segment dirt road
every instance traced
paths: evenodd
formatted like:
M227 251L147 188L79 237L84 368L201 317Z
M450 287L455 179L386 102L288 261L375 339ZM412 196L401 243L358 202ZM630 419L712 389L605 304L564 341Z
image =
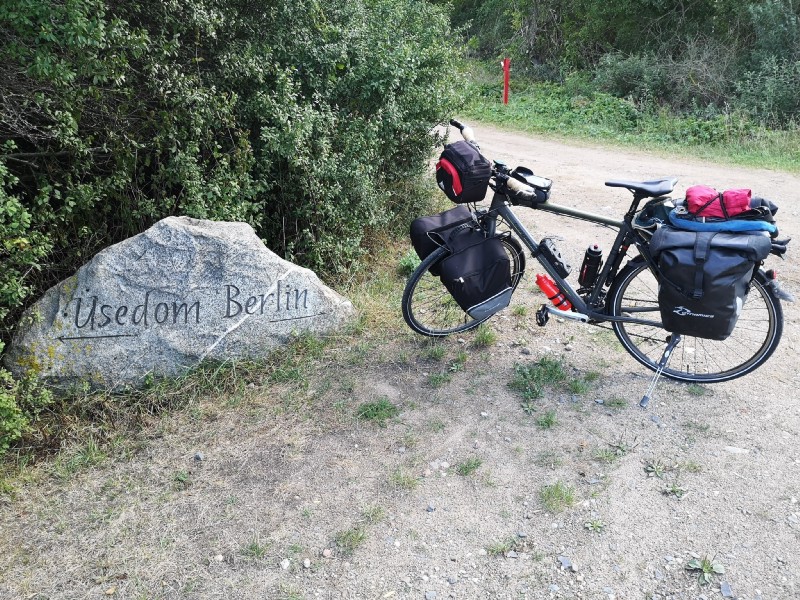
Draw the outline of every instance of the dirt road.
M514 299L528 308L506 311L491 321L498 341L484 348L472 334L431 346L406 331L398 312L400 282L393 273L384 278L394 321L332 345L323 360L276 383L253 381L242 396L207 399L183 414L162 418L132 447L129 443L96 466L61 470L20 487L16 498L0 504L0 597L5 598L478 599L560 598L651 600L717 598L792 600L800 597L800 420L797 306L785 304L785 330L780 348L764 367L741 380L705 387L662 382L647 412L636 405L651 375L625 354L609 331L552 320L544 329L533 325L532 312L543 300L532 288L530 276ZM798 176L547 140L475 126L485 154L554 179L553 201L616 216L628 206L628 192L603 187L605 179L678 176L680 193L691 184L747 188L778 203L781 233L798 236ZM555 234L575 265L590 242L608 243L606 230L529 211L523 219L537 235ZM529 366L545 355L561 362L568 379L528 402L510 386L516 366ZM788 290L800 296L800 241L785 263L771 258ZM360 405L384 399L401 409L383 425L355 417ZM692 560L707 567L709 584L700 585Z

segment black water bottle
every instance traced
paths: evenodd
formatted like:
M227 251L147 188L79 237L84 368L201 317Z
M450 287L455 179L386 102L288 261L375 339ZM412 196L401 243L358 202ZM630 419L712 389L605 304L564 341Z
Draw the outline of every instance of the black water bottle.
M602 265L602 251L598 244L592 244L586 251L581 268L578 280L581 287L590 287L594 285Z

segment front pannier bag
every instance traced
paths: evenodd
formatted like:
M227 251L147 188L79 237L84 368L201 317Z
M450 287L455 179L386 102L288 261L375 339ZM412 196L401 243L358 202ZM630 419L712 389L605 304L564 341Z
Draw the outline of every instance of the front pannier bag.
M664 329L674 333L715 340L724 340L731 334L740 315L757 264L768 256L771 248L770 238L764 234L683 231L662 225L653 235L650 245L650 250L662 276L659 291L659 305Z
M410 234L412 245L420 259L423 260L438 248L445 245L449 231L460 225L474 222L471 212L465 206L458 206L450 210L435 215L417 218L411 223ZM438 264L430 268L431 274L439 276Z
M441 280L460 307L475 319L484 319L508 306L513 290L511 286L510 260L498 236L487 237L484 231L478 227L463 225L453 229L448 235L447 246L452 253L441 262Z
M436 165L436 175L437 183L441 190L455 203L466 203L477 202L483 199L486 194L491 174L491 165L487 158L482 156L476 147L463 140L446 145Z

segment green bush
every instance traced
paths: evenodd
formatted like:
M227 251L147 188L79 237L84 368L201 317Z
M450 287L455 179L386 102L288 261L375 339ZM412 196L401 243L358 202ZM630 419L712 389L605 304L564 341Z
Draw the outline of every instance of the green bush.
M15 380L9 372L4 369L0 368L0 457L7 451L10 446L28 433L42 410L52 403L52 396L50 392L38 385L34 379L26 378L21 381Z
M301 0L254 3L247 0L160 0L57 2L10 0L0 12L0 82L0 261L0 342L7 342L23 308L45 289L70 274L100 249L140 232L166 215L250 222L272 250L329 276L351 269L371 231L378 228L403 227L426 199L418 180L438 139L433 127L453 114L460 91L448 17L443 10L423 0ZM9 400L3 399L7 423L21 423Z
M779 59L773 56L766 59L756 71L748 71L736 85L738 94L736 105L763 123L779 127L796 121L800 112L800 61L794 61Z

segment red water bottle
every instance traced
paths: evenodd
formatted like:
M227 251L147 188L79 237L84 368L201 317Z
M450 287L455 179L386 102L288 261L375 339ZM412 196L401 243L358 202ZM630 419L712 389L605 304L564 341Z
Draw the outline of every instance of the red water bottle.
M536 284L559 310L566 311L572 309L572 305L566 298L556 285L554 281L549 277L547 275L537 274L536 279Z

